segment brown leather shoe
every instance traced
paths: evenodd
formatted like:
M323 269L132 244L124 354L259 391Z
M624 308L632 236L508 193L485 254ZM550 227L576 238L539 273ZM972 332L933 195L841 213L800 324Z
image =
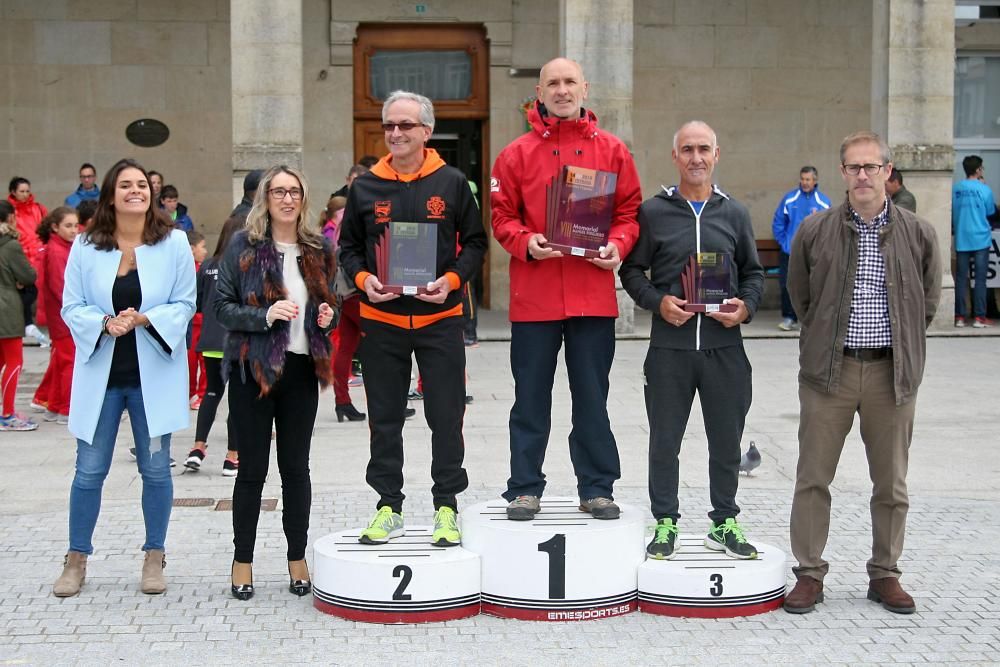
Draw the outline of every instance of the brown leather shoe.
M824 601L823 582L806 575L801 575L792 590L786 594L783 607L786 612L796 614L805 614L813 611L816 604Z
M163 571L166 565L164 551L162 550L151 549L146 552L142 569L141 584L141 591L146 594L152 595L165 593L167 587Z
M913 614L916 609L914 599L903 590L896 577L888 577L870 581L867 599L881 604L883 608L891 612L901 614Z
M85 580L88 555L71 551L66 554L64 561L64 570L53 586L53 594L57 597L70 597L78 594Z

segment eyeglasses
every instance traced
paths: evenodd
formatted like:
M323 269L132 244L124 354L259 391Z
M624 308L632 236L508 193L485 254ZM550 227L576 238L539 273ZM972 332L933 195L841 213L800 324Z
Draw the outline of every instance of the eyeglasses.
M382 123L382 129L386 132L391 132L398 127L400 131L404 132L412 130L418 127L423 127L424 123L404 121L395 123L390 122Z
M846 173L853 176L858 175L863 168L867 176L874 176L880 172L884 165L882 164L868 163L866 164L843 164L842 166Z
M302 200L303 192L300 188L292 188L288 189L282 188L273 188L268 190L269 195L273 200L280 201L284 199L289 194L294 201Z

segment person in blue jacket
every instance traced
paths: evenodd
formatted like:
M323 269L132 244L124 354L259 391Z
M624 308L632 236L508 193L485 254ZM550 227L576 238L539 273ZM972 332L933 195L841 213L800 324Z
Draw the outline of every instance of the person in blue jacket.
M975 154L963 158L962 164L966 178L953 185L952 222L956 255L955 286L955 327L966 326L966 297L968 293L970 278L970 268L974 273L973 301L973 328L990 328L993 324L986 316L986 283L988 271L988 257L992 242L992 230L988 218L996 212L994 197L991 188L980 180L984 173L983 159Z
M92 225L73 243L66 269L61 314L72 335L76 346L68 428L76 440L76 467L69 500L69 546L62 573L52 590L57 597L76 596L85 579L87 558L93 551L92 539L99 516L103 484L111 465L122 415L127 409L142 483L142 512L145 524L144 560L140 589L146 594L162 594L167 589L164 577L164 546L173 498L169 451L172 432L189 427L188 382L186 332L196 304L194 263L186 235L175 228L154 203L145 170L134 160L122 159L106 174Z
M801 168L799 187L789 192L782 197L776 209L772 224L773 236L780 246L780 267L779 282L781 294L781 307L782 321L778 326L781 330L788 331L798 328L798 321L786 288L790 248L796 231L803 220L813 213L830 208L830 199L818 189L818 172L815 167L806 165Z
M194 230L194 224L187 212L187 208L181 209L179 202L179 193L175 186L171 185L165 185L162 189L159 198L159 202L163 211L173 222L176 228L186 232Z
M79 170L79 176L80 184L76 190L65 199L65 204L70 207L75 209L81 202L89 200L97 201L100 194L100 189L96 184L97 173L95 167L89 163L83 163Z

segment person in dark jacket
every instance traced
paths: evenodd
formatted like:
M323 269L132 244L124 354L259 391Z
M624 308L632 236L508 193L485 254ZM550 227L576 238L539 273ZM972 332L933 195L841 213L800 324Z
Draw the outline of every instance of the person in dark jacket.
M398 90L387 98L381 111L388 153L368 173L357 178L350 187L340 235L340 254L347 277L363 292L360 308L363 337L361 351L371 435L371 454L366 480L379 495L376 514L359 539L366 543L382 543L403 534L403 428L413 353L427 389L423 410L432 433L432 488L435 516L432 543L446 547L461 543L457 522L457 494L467 488L462 429L465 407L465 352L462 331L461 288L480 270L487 242L479 211L464 174L446 165L434 150L425 147L434 127L433 105L425 96ZM387 293L381 277L377 275L376 246L392 221L403 221L436 227L436 279L427 282L427 293L412 296ZM456 238L462 249L457 253Z
M244 178L243 187L243 196L241 200L234 208L230 214L230 218L236 218L245 222L253 205L253 203L257 189L264 171L259 169L248 172Z
M845 203L807 219L794 240L789 269L789 292L802 326L799 360L799 451L790 521L790 538L796 583L783 602L786 612L801 614L811 612L823 598L823 582L830 566L823 558L830 525L832 484L846 439L858 414L872 484L871 509L872 551L867 564L868 598L894 613L914 613L914 599L900 586L898 560L902 554L909 503L906 480L917 392L924 373L927 329L934 317L940 300L942 272L938 241L932 225L887 199L885 183L893 168L890 148L879 135L865 130L845 137L840 149L841 172L848 191Z
M199 471L207 453L207 441L226 387L226 380L223 375L223 354L226 332L217 319L214 306L220 264L227 246L235 233L244 228L245 220L231 216L224 224L212 256L205 260L199 269L196 283L198 292L197 312L202 314L203 318L196 351L202 354L204 361L204 371L207 382L204 396L198 408L194 446L189 453L184 465L190 470ZM222 476L236 477L239 465L239 461L233 424L230 416L227 420L228 440L227 454L223 462Z
M233 596L244 601L253 596L252 567L262 491L268 470L272 429L276 434L277 460L282 483L282 522L286 539L290 592L303 597L312 589L305 556L311 504L309 453L320 385L327 386L332 381L330 332L335 324L334 297L335 259L329 242L308 223L308 185L299 169L276 165L263 175L245 228L230 241L219 270L215 308L219 324L227 330L223 361L223 378L229 377L229 408L241 459L233 493L234 555L231 586Z
M702 121L685 123L674 136L672 156L679 173L680 185L668 188L642 204L639 211L640 239L619 272L624 287L637 304L653 313L649 350L644 365L646 409L650 427L649 492L657 529L646 551L652 558L671 559L679 548L677 523L678 517L679 452L696 390L700 397L708 442L712 528L704 540L705 546L745 560L758 557L736 519L740 509L736 502L741 454L740 443L752 393L751 368L744 349L739 325L751 320L759 304L763 287L763 269L758 259L749 211L712 183L712 174L720 154L715 132ZM727 253L732 260L729 303L738 306L735 312L688 313L680 275L689 258L701 253Z
M886 182L886 191L895 206L904 208L914 213L917 211L917 203L914 195L905 187L903 175L900 171L893 169Z
M14 406L17 387L23 361L23 346L22 339L24 328L22 301L18 291L20 287L35 284L36 273L19 243L14 208L10 203L0 201L0 387L2 391L2 411L0 415L0 431L27 431L37 429L37 424L15 413Z

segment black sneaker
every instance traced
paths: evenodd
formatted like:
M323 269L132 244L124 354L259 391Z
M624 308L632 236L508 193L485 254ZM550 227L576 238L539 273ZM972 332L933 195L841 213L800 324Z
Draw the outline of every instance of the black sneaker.
M188 469L196 472L200 470L201 464L205 457L205 451L198 448L193 448L190 452L184 464L184 466Z
M653 538L646 548L647 555L651 558L659 560L668 560L674 557L680 548L676 541L678 536L678 529L672 518L664 518L657 521Z
M704 545L709 549L717 551L723 551L731 557L739 559L756 559L758 555L756 548L746 540L741 527L734 518L727 518L724 523L720 524L713 523L713 527L704 540Z
M406 407L404 412L404 416L407 420L408 419L416 415L416 410L413 408Z
M227 477L233 477L237 476L238 472L238 461L234 461L228 458L226 458L223 463L222 476Z
M128 453L131 461L137 461L136 452L136 447L132 447L128 449ZM170 467L172 468L176 466L176 461L172 458L170 458Z

